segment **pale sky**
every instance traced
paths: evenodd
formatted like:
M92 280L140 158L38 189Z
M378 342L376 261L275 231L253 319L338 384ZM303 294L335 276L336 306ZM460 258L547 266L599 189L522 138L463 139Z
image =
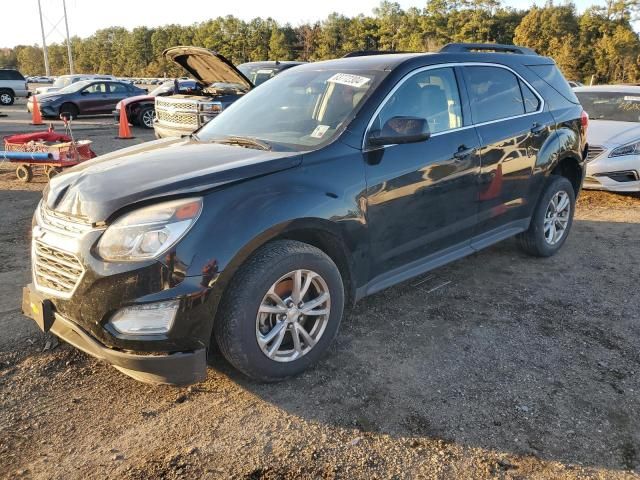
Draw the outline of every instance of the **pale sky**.
M335 11L348 16L354 16L360 13L371 14L373 8L380 3L376 0L303 0L293 1L265 0L193 0L179 1L157 0L153 1L143 0L66 0L70 34L86 37L99 29L112 26L122 26L128 28L145 25L150 27L173 23L186 25L220 16L233 15L245 20L257 17L271 17L282 23L288 22L295 26L308 21L312 22L324 18L330 13ZM38 15L37 0L24 0L19 2L11 1L10 15L2 23L0 30L0 47L10 47L20 44L41 44L41 33ZM60 43L64 38L64 26L62 11L62 0L41 0L46 34L51 31L47 36L47 43ZM518 8L527 8L534 4L543 5L545 0L503 0L506 5ZM404 9L414 6L421 8L425 5L426 0L399 0ZM575 0L579 12L594 4L600 4L603 0ZM52 29L57 22L57 31Z

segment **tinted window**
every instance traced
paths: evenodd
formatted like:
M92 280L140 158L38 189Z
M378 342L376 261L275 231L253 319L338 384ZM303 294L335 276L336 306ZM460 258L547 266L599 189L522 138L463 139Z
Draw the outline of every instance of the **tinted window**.
M123 84L116 83L112 83L111 85L110 83L110 89L111 93L126 94L128 91L127 87Z
M592 92L577 92L577 96L591 120L606 120L630 122L640 122L640 92L636 93L591 91Z
M520 88L518 78L508 70L496 67L479 67L465 67L465 73L470 100L471 112L474 123L481 123L521 115L525 113L523 98Z
M520 80L520 86L523 98L525 111L529 113L537 111L540 105L540 101L533 92L525 83Z
M536 65L528 66L532 71L547 83L565 98L571 102L578 104L579 101L566 80L554 64L547 64L545 65Z
M373 124L372 129L381 129L389 119L395 116L412 116L425 118L428 122L431 133L437 133L462 126L462 118L461 105L457 82L452 67L424 71L413 75L403 83L391 96L384 105Z
M16 70L0 70L0 80L24 80L24 78L21 73Z

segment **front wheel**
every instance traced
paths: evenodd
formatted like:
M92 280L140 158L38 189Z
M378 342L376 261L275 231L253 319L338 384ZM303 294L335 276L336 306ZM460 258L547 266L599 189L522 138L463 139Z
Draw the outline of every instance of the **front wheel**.
M19 165L16 169L16 176L21 182L26 183L30 183L33 178L33 171L30 165Z
M148 106L150 107L143 107L140 111L137 116L137 122L139 126L149 129L153 129L153 124L155 113L154 107Z
M79 110L74 104L68 103L64 103L60 108L60 116L68 120L73 120L77 118L79 114Z
M269 243L259 249L241 268L229 285L220 306L214 327L215 337L224 357L239 370L252 378L263 381L277 381L301 372L316 362L327 349L336 334L343 314L344 302L344 288L340 272L330 257L320 250L310 245L295 241L282 240Z
M562 247L568 236L572 224L575 207L575 194L572 185L567 178L552 174L546 187L534 212L529 229L517 236L521 248L528 254L541 257L547 257L553 255Z

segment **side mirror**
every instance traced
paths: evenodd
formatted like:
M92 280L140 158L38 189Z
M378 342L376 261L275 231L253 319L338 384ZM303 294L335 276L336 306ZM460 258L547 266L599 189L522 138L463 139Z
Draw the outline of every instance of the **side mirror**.
M82 95L87 95L89 92L87 90L83 90L79 93Z
M389 119L380 131L371 131L367 140L368 144L376 146L413 143L421 142L426 140L431 136L427 120L419 117L405 116L396 116Z

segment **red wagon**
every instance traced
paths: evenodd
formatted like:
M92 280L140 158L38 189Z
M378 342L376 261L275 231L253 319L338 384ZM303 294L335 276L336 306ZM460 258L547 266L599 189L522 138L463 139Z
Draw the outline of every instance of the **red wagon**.
M95 157L96 155L91 149L91 140L85 140L75 141L71 135L59 134L51 131L21 134L4 137L4 146L9 162L20 163L16 169L16 177L23 182L30 182L36 170L41 170L50 179L64 168L74 166L81 162ZM30 158L11 158L10 152L20 152L38 154L48 154L45 159L35 159L43 155L34 155Z

